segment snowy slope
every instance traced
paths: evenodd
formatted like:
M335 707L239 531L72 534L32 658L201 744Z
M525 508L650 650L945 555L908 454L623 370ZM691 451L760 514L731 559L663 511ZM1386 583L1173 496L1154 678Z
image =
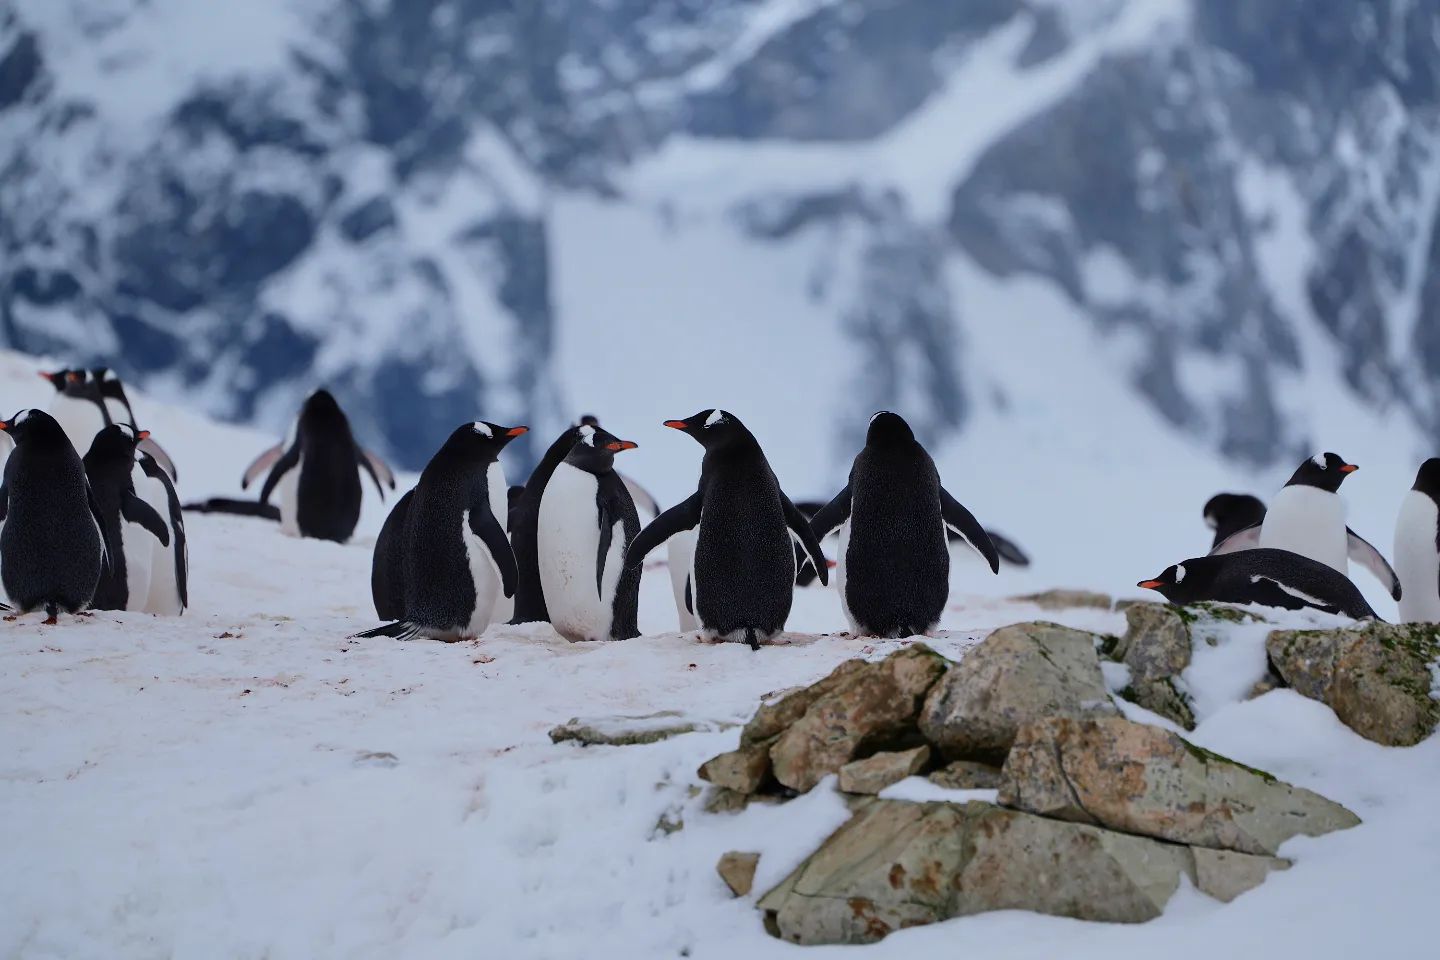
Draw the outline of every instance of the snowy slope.
M736 740L736 731L694 734L646 747L592 748L550 744L545 731L570 717L675 710L712 720L743 721L764 693L818 678L847 656L880 656L897 646L822 635L844 623L830 590L799 591L788 644L762 650L703 645L676 633L665 571L645 575L639 640L572 646L544 628L497 628L471 645L344 640L370 622L368 546L290 540L260 521L195 516L191 522L193 611L179 620L113 612L44 629L33 616L0 629L0 822L5 824L6 869L0 876L0 956L22 958L349 958L792 957L797 949L767 937L751 902L731 900L713 869L726 849L764 850L757 890L776 881L847 815L828 784L792 804L718 817L701 812L695 767ZM1429 908L1440 852L1433 798L1440 785L1440 739L1406 751L1381 748L1357 738L1323 707L1283 690L1237 705L1244 673L1263 669L1263 631L1247 630L1198 660L1190 675L1203 719L1194 740L1346 803L1366 820L1358 829L1284 847L1298 864L1227 907L1183 890L1157 922L1125 928L1003 912L899 933L863 952L880 960L965 950L996 958L1270 958L1277 950L1312 958L1425 955L1437 935ZM1137 516L1086 546L1086 577L991 578L959 563L938 649L955 658L993 626L1043 616L1037 609L974 591L1133 582L1134 546L1183 529L1185 544L1205 538L1187 491L1209 477L1166 472L1149 459L1149 481L1087 491ZM141 397L137 403L196 483L223 485L264 436L217 426ZM1037 553L1065 556L1067 540L1091 535L1097 520L1082 510L1063 529L1023 528L1020 509L1033 490L980 480L973 499L1010 515ZM1092 484L1106 463L1101 427L1057 450L1042 491L1063 493L1066 479ZM0 356L0 402L26 402L39 382L26 359ZM1123 629L1122 616L1096 610L1043 615L1099 632ZM1114 476L1150 425L1115 427ZM683 447L656 459L695 464ZM660 819L685 822L677 833L657 829Z

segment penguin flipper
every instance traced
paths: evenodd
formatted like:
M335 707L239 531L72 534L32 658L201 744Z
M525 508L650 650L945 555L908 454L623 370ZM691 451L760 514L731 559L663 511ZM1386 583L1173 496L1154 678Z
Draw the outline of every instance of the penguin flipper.
M137 443L137 449L149 454L172 479L178 482L178 471L168 453L150 436Z
M960 536L987 561L993 573L999 573L999 557L992 540L970 511L962 505L947 491L941 486L940 491L942 514L945 525Z
M259 495L259 502L263 504L268 503L268 498L285 473L299 465L299 445L295 444L290 447L274 464Z
M389 623L364 631L350 635L347 639L365 639L379 637L389 637L402 640L410 640L419 634L421 626L404 620Z
M241 488L246 490L257 479L271 469L285 452L284 442L275 445L261 453L246 469L242 477Z
M281 519L279 507L254 501L225 498L212 498L208 500L184 504L183 511L199 513L221 513L245 516L250 516L277 521Z
M816 511L809 521L809 525L817 541L822 539L849 518L852 504L852 487L848 482L843 489L828 503Z
M1399 601L1402 596L1402 588L1398 575L1380 552L1351 529L1347 527L1347 550L1349 559L1367 568L1387 589L1394 600Z
M700 521L702 499L699 491L662 513L641 531L627 547L624 561L627 566L640 564L649 552L674 535L697 526Z
M107 535L105 525L102 521L102 513L94 497L92 489L87 479L85 486L88 506L100 537L102 557L101 558L104 569L108 571L113 570L112 557L112 546Z
M1031 560L1017 544L1005 537L991 530L986 530L1000 558L1007 564L1021 568L1030 567Z
M9 496L8 489L8 484L0 483L0 522L4 522L8 515L8 500Z
M393 491L396 487L396 480L393 473L387 464L379 456L368 450L357 446L357 457L361 466L369 473L383 501L386 485Z
M517 566L512 546L503 529L490 510L488 500L482 495L473 496L468 515L470 529L483 543L501 577L505 597L509 598L514 596L517 577Z
M1312 596L1273 577L1261 574L1253 574L1250 578L1256 602L1266 606L1292 610L1315 609L1336 615L1342 612L1340 607L1319 598Z
M170 547L170 535L168 527L154 508L132 492L122 497L120 507L121 516L128 522L140 525L154 536L166 547Z
M1261 525L1257 524L1240 530L1226 538L1212 548L1207 556L1216 556L1259 548L1260 544Z
M811 520L802 513L781 490L780 497L788 527L804 547L815 567L818 576L823 585L828 585L828 563L820 546L818 538L812 528Z

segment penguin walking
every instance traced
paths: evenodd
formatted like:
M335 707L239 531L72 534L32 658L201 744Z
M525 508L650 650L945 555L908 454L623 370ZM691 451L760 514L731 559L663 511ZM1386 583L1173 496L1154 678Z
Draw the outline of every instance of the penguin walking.
M1380 619L1348 577L1328 565L1299 554L1274 548L1256 548L1237 552L1190 559L1169 567L1157 577L1139 582L1138 587L1157 591L1174 603L1183 605L1209 601L1261 605L1292 610L1313 609L1357 619Z
M377 609L385 609L394 621L355 635L359 637L387 636L402 639L424 636L449 642L477 638L492 621L497 596L513 596L516 582L515 558L503 526L508 488L497 456L512 439L528 431L522 426L508 428L479 420L457 428L424 469L416 487L397 504L403 522L377 541L371 582Z
M43 607L47 615L46 624L55 625L59 611L78 613L93 600L107 553L99 513L86 478L84 465L58 422L46 412L34 409L21 411L8 421L0 421L0 428L15 441L15 450L7 461L0 489L0 580L13 607L22 613Z
M1430 458L1419 469L1412 489L1405 495L1397 520L1394 543L1395 563L1403 589L1399 604L1399 621L1407 623L1440 623L1440 458Z
M383 500L385 488L395 489L396 481L385 461L356 443L347 417L329 390L318 389L307 398L285 440L259 455L245 471L241 485L243 490L265 475L258 503L219 498L185 506L188 511L243 514L280 520L284 534L344 543L350 538L360 517L363 494L358 470L368 472ZM280 503L277 509L268 501L278 492Z
M1403 592L1399 578L1380 552L1345 524L1345 504L1337 493L1345 478L1360 469L1332 452L1328 452L1303 461L1267 510L1259 524L1247 527L1229 536L1212 549L1211 555L1219 555L1261 547L1285 550L1311 558L1347 576L1351 559L1367 568L1385 587L1395 600L1400 600Z
M697 529L690 579L691 605L704 635L710 640L745 641L754 649L783 629L792 605L796 567L791 537L803 543L823 582L828 582L828 565L808 522L782 490L756 438L733 414L713 408L683 420L665 420L665 426L685 432L705 447L698 492L663 513L634 539L626 553L626 567L638 569L651 549L684 530Z
M172 543L169 526L153 506L135 493L136 445L146 437L124 424L112 424L98 433L82 461L106 541L115 547L109 562L102 571L90 605L93 609L145 611L150 596L152 567L159 544L164 557Z
M864 449L855 458L847 485L811 520L811 529L818 540L839 526L836 581L844 613L855 635L900 638L931 633L937 626L948 598L950 562L946 530L953 531L986 560L993 573L999 572L999 556L991 540L974 516L943 487L933 461L902 416L883 410L871 417Z
M638 636L637 613L640 569L624 565L625 550L640 531L639 517L628 485L614 469L614 455L638 445L618 438L597 426L581 425L579 439L548 480L540 505L537 538L540 579L550 620L556 631L572 642L605 639L622 640Z

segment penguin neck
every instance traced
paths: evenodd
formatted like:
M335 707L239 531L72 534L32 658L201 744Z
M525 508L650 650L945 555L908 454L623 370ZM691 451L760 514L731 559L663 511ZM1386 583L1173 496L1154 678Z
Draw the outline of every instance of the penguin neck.
M575 444L565 459L565 463L579 470L598 476L613 471L614 453L605 449L593 447L583 442Z

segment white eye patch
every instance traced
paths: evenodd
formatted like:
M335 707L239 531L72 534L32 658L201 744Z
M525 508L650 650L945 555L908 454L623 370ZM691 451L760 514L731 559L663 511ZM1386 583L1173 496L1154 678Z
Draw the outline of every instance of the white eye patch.
M28 409L19 411L13 421L14 425L19 425L25 422L30 416L33 411Z
M716 409L711 411L704 424L706 428L712 427L721 422L724 418L722 411Z
M580 427L581 441L589 446L594 447L595 443L595 429L588 425Z
M487 423L477 421L472 424L472 428L474 432L488 438L493 437L493 432Z
M1328 464L1325 455L1321 454L1318 454L1311 458L1313 463L1322 470L1328 469Z
M1186 575L1186 568L1182 565L1176 566L1175 581L1178 584L1182 582Z

